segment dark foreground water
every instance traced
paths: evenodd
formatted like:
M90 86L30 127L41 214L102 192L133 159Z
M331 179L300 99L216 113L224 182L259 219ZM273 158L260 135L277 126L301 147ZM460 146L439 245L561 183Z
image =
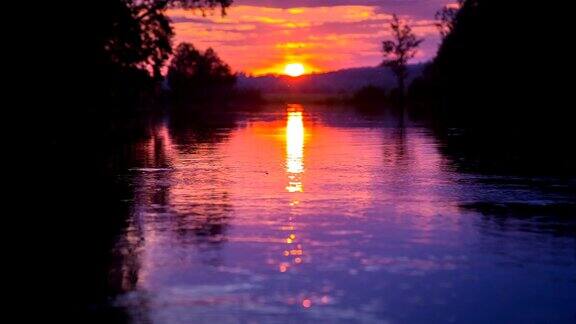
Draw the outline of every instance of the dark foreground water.
M299 105L286 105L255 113L247 113L223 125L201 127L176 116L150 126L149 136L131 148L132 159L114 176L131 190L128 216L114 240L108 282L117 286L105 306L119 310L135 323L238 323L311 322L334 323L570 323L576 321L576 252L574 202L574 180L568 177L518 176L464 172L457 159L443 153L443 144L426 128L384 117L369 118L345 111L331 111Z

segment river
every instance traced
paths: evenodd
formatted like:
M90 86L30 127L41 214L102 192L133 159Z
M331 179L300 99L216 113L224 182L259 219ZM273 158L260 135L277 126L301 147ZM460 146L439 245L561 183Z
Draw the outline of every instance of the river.
M538 176L522 176L463 171L457 159L444 153L445 144L427 127L385 116L365 116L346 109L329 109L298 104L278 105L259 112L247 112L217 126L201 127L172 116L150 126L150 135L130 148L134 157L114 176L132 190L127 217L110 251L115 261L109 265L110 281L118 286L118 292L109 298L109 307L123 310L132 322L171 323L273 323L277 322L366 323L530 323L541 322L568 323L576 320L576 252L573 179Z

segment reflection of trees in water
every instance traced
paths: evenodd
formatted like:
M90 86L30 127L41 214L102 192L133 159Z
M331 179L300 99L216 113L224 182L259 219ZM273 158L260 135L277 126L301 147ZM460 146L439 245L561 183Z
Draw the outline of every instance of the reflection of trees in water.
M123 291L122 283L131 281L114 272L119 259L111 252L118 237L124 229L130 214L130 201L134 196L134 187L124 178L119 176L128 167L138 161L132 144L147 136L143 126L149 122L145 118L129 120L93 117L89 119L77 120L76 124L68 124L53 120L44 120L56 130L37 139L47 143L33 152L42 158L42 166L38 168L39 176L35 180L34 203L42 207L37 214L45 221L49 221L47 228L36 222L35 227L41 228L50 237L38 247L48 251L45 261L41 255L35 262L46 265L45 282L51 288L46 290L52 299L55 292L59 295L59 305L66 305L65 309L68 315L78 315L81 322L87 318L96 322L106 322L121 321L124 317L123 311L107 306L109 297ZM55 268L52 274L49 268Z
M471 129L465 130L457 129L437 129L437 136L443 145L441 147L442 153L450 159L455 167L463 171L496 174L531 175L549 175L572 176L576 175L576 158L571 149L571 136L564 135L546 130L533 129L529 130L513 129L515 128L503 129L494 128L488 129Z
M176 214L176 229L179 239L182 243L193 243L204 252L213 251L226 239L225 235L232 206L228 192L221 183L213 185L209 192L193 201L186 200L171 202L178 207L173 210ZM177 146L180 154L195 154L200 146L207 144L214 144L219 143L227 139L231 131L236 125L237 116L233 113L221 111L221 107L207 107L200 111L175 110L170 116L169 127L171 138ZM194 183L185 184L190 190L194 190ZM212 258L209 263L216 262ZM208 149L214 149L210 145Z
M120 166L109 173L111 177L121 178L121 181L110 181L112 185L117 186L121 184L130 189L130 197L115 198L127 207L124 211L122 217L118 219L117 233L111 241L111 245L102 251L106 253L109 261L101 271L106 274L108 291L106 295L107 300L102 302L104 308L98 308L98 312L104 313L105 320L128 321L128 317L134 319L134 314L130 314L129 308L110 303L110 298L133 290L137 288L139 272L141 268L141 255L145 242L142 235L144 226L133 217L133 210L129 209L138 196L137 188L133 186L134 176L126 171L136 165L143 165L153 168L164 168L170 166L170 161L165 152L165 143L162 139L159 120L155 117L146 117L134 121L126 132L136 132L139 136L126 138L117 141L122 144L121 148L108 156ZM160 190L151 198L151 202L157 204L167 200ZM138 297L138 303L142 309L146 308L147 300L143 297ZM156 179L160 179L160 174L155 174ZM111 317L106 313L113 313Z
M215 264L219 263L217 253L221 243L225 241L231 207L229 195L221 183L214 183L212 188L203 192L196 192L196 174L190 170L180 170L174 167L181 160L187 159L190 155L199 154L198 148L203 145L217 143L227 138L230 130L234 125L234 118L223 119L213 123L200 123L197 114L180 113L170 116L169 124L164 121L152 125L149 138L136 144L133 150L137 155L136 159L138 168L130 179L136 188L133 213L123 234L117 242L115 250L115 264L111 271L114 283L120 291L129 291L137 288L144 244L162 237L176 241L178 245L194 245L202 252L200 256L208 258L204 262Z
M576 221L573 216L576 214L576 204L563 202L548 204L509 202L474 202L460 205L462 209L475 211L480 213L484 216L481 220L481 224L484 230L496 229L503 232L510 232L515 231L537 233L546 233L562 237L576 237Z
M186 245L191 244L197 247L203 262L213 265L217 265L221 264L221 257L219 253L223 243L227 240L226 233L229 226L230 216L232 209L228 192L224 191L211 193L209 200L198 203L192 202L185 206L180 207L173 217L174 220L173 229L179 244Z
M140 261L140 256L145 242L141 234L142 230L141 226L132 218L128 220L128 225L123 234L119 238L114 249L113 258L114 262L109 270L109 283L114 286L118 294L136 289L138 282L138 274L141 266Z
M482 224L486 229L495 228L504 231L520 231L546 233L563 236L575 234L576 220L568 216L576 211L576 185L575 168L576 162L567 147L566 138L558 138L555 134L545 133L539 134L535 129L530 133L520 130L495 128L490 130L482 129L438 129L436 135L441 144L440 151L448 160L451 167L461 173L474 175L471 179L471 184L482 189L493 188L490 194L478 191L473 201L464 203L460 207L464 210L477 212L484 215Z
M384 142L382 147L384 160L387 166L395 166L394 171L403 166L406 166L410 159L409 153L407 149L407 139L406 130L403 126L398 128L385 128L383 136L384 136Z
M192 203L185 207L185 211L177 212L176 219L176 225L175 230L183 241L188 241L189 234L193 234L193 238L192 242L202 244L215 244L223 242L225 231L228 226L227 221L229 218L228 216L231 211L232 206L229 202L229 196L226 191L219 193L215 193L209 198L214 202Z
M196 148L194 144L217 143L221 142L226 139L232 129L236 127L237 117L236 113L230 112L222 111L222 107L214 107L207 105L192 110L180 109L175 109L169 116L168 128L172 139L183 150L188 150Z

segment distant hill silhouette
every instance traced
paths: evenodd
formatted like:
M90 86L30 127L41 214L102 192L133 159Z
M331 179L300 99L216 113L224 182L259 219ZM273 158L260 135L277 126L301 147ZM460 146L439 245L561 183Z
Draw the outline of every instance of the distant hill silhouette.
M396 83L395 78L389 69L378 67L361 67L357 68L344 69L330 72L305 75L297 78L281 75L247 76L242 74L238 76L237 85L238 89L256 89L266 93L292 92L307 93L352 93L365 86L369 85L383 87L387 89L392 89L396 87ZM416 64L410 66L408 82L410 82L421 74L426 64Z

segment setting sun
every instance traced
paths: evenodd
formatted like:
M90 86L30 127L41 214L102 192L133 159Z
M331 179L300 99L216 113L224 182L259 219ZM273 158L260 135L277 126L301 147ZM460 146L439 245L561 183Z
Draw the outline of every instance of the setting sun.
M285 74L293 77L297 77L302 75L305 71L305 69L303 65L299 63L290 63L285 66L284 71Z

